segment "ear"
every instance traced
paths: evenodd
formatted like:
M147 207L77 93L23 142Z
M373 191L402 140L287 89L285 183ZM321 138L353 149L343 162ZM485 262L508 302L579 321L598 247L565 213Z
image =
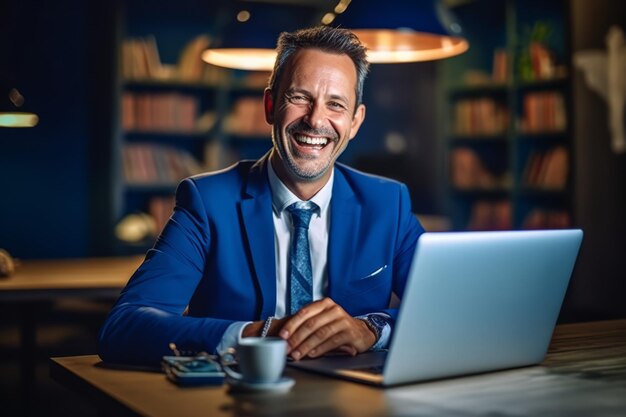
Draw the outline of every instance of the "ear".
M365 118L366 108L364 104L360 104L357 108L353 117L351 124L351 129L349 137L350 140L355 137L359 129Z
M265 118L268 124L272 125L274 121L274 116L273 112L274 106L271 90L267 87L264 91L263 102L264 104Z

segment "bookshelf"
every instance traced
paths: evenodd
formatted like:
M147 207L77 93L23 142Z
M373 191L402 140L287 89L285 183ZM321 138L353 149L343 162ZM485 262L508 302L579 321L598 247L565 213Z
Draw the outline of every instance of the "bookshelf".
M143 253L151 246L167 221L174 205L174 192L180 180L191 175L222 168L241 158L258 158L271 147L269 128L263 118L262 93L269 74L229 70L209 65L201 61L200 54L212 41L206 19L185 14L173 7L170 13L152 16L137 3L125 3L118 49L119 69L118 77L117 129L113 152L114 187L115 191L113 213L113 252L117 254Z
M470 42L470 50L463 55L440 62L441 122L445 153L447 210L455 230L479 230L557 228L569 227L572 223L572 145L570 131L570 90L567 42L567 2L559 0L504 0L477 0L459 3L454 9Z

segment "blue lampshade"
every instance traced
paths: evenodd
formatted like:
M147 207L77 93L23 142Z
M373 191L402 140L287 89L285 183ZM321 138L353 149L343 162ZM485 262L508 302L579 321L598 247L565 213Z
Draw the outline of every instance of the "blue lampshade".
M230 2L228 9L222 10L222 22L219 22L214 44L202 53L202 58L205 62L215 65L231 68L249 70L272 70L276 56L275 47L280 33L284 31L293 31L304 27L308 27L319 23L320 10L312 6L293 4L282 4L255 2L240 2Z
M391 1L369 0L343 0L339 3L347 4L345 11L337 16L330 24L352 30L367 47L369 60L373 63L391 63L425 61L446 58L463 53L469 48L469 44L462 36L462 27L446 6L440 0L407 0Z

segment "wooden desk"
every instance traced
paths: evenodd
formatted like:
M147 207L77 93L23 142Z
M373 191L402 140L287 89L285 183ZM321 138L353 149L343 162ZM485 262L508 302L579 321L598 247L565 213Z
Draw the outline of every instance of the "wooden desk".
M30 404L35 380L36 326L36 312L40 303L57 300L61 298L100 299L115 299L130 277L143 260L142 256L118 258L98 258L22 261L15 274L7 278L0 278L0 302L14 302L20 313L20 367L22 402L26 408Z
M625 415L626 408L626 320L562 325L556 329L548 356L543 365L480 375L384 389L375 388L289 369L286 373L298 381L290 392L282 394L238 394L229 392L226 387L179 388L165 379L162 373L111 369L103 366L97 356L51 358L51 375L56 381L90 397L104 414L154 417L261 416L434 416L593 416L597 417Z
M135 270L143 260L143 256L135 256L119 258L93 258L61 260L42 260L22 261L15 274L7 278L0 278L0 301L32 301L51 300L61 297L117 297L119 293Z

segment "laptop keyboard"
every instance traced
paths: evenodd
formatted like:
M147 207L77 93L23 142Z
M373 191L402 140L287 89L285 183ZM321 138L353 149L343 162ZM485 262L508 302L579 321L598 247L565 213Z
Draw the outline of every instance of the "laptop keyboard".
M371 366L355 368L352 370L356 371L363 372L376 375L379 375L383 373L383 365L374 365L376 366Z

